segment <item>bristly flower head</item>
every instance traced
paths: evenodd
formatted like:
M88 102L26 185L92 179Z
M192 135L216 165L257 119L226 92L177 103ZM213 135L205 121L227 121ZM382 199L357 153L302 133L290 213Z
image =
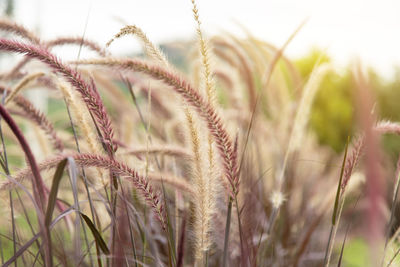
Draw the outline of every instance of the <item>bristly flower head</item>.
M276 209L280 208L280 207L286 199L283 194L282 192L278 191L274 191L271 196L270 199L270 201L274 209Z

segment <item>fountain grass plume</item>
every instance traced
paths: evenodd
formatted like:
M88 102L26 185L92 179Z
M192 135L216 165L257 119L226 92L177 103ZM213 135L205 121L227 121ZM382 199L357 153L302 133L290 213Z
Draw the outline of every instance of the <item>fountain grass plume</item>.
M44 74L43 72L37 72L35 73L29 74L27 75L12 88L10 94L8 95L7 96L5 100L5 104L9 103L13 98L15 96L23 89L27 87L27 85L31 83L33 81L45 75Z
M13 34L28 40L33 43L38 44L41 42L39 38L34 34L23 26L12 21L7 19L2 18L1 20L0 18L0 30Z
M70 106L71 110L75 116L75 120L82 132L82 135L88 146L90 153L98 154L102 153L101 145L97 139L96 141L95 133L89 123L86 112L82 112L82 104L77 98L74 91L66 84L59 81L58 86L64 97L67 104Z
M103 141L108 149L108 153L112 154L117 150L117 146L113 141L113 130L111 126L111 121L108 115L98 92L93 81L89 83L84 80L79 73L61 62L57 57L52 54L45 48L29 44L26 44L16 41L4 39L0 39L0 50L24 54L30 58L34 58L46 64L56 72L62 74L67 81L71 83L80 93L89 110L94 116L95 120L98 124L102 134Z
M212 73L210 63L209 49L205 39L204 40L203 34L201 28L201 22L199 18L199 14L197 6L194 0L191 0L193 8L192 10L194 18L197 24L197 28L196 30L198 38L199 46L200 53L202 58L203 72L204 76L206 93L208 100L212 103L214 102L215 94L215 87L212 80Z
M210 193L209 182L208 180L213 178L205 174L203 170L204 168L202 162L200 151L200 141L198 133L199 132L194 120L193 116L185 107L185 113L189 130L191 143L192 143L193 161L193 183L196 194L194 194L194 199L193 203L195 207L194 212L194 226L195 258L204 260L204 254L208 251L211 244L210 233L210 226L214 210L214 201L215 195L212 188Z
M193 149L193 152L195 156L195 182L194 184L198 193L196 194L197 200L195 203L196 207L195 212L195 231L196 249L195 254L196 258L201 260L202 264L207 262L208 253L211 243L210 239L211 225L211 220L215 210L216 201L215 186L215 167L214 158L213 139L210 133L208 137L208 169L206 173L201 171L201 163L199 143L199 139L197 134L195 121L187 109L186 116L190 130ZM201 29L201 22L199 18L199 12L195 0L191 0L193 16L197 25L196 31L203 70L205 92L210 106L215 106L215 85L213 80L210 62L210 56L209 49Z
M141 60L135 59L124 59L106 58L104 59L96 59L82 60L75 62L76 64L97 65L118 69L122 69L145 73L146 74L167 84L177 93L182 96L184 100L194 108L202 119L205 121L210 132L213 137L218 149L222 162L226 178L230 184L230 188L227 188L233 196L237 195L239 188L239 180L237 170L237 158L233 149L233 145L230 137L224 126L220 117L210 103L201 96L197 90L192 87L190 83L189 83L178 75L165 69L157 65L152 65Z
M106 47L108 47L117 39L122 37L123 36L131 34L137 36L142 43L144 48L145 53L151 58L156 60L157 61L162 65L169 67L170 65L166 57L161 50L150 41L142 29L137 26L133 25L128 25L120 29L119 33L116 34L112 39L107 42Z
M53 40L46 42L46 47L48 48L52 48L57 46L70 45L77 45L85 47L95 52L99 55L103 57L107 55L106 51L98 44L95 42L91 40L85 39L81 37L60 37Z
M135 146L135 148L129 148L123 151L119 152L121 154L127 154L134 155L139 157L144 154L148 153L151 154L164 155L178 157L188 159L192 159L192 156L189 150L181 147L178 145L151 145L147 147L141 146Z
M61 152L64 150L64 146L63 142L60 138L55 130L53 125L44 114L33 105L29 100L24 97L20 95L16 95L12 97L12 101L20 108L24 111L24 115L36 123L46 134L53 145L55 149ZM13 93L11 91L4 88L0 87L0 92L3 93L7 92L8 95L11 95Z
M365 147L365 137L366 136L362 135L358 137L353 143L353 147L351 152L346 161L344 169L343 180L341 185L342 191L341 189L342 195L350 179L354 169L356 167L359 160L362 155L363 155ZM377 123L374 129L379 135L386 134L391 134L400 135L400 124L386 121L382 121Z

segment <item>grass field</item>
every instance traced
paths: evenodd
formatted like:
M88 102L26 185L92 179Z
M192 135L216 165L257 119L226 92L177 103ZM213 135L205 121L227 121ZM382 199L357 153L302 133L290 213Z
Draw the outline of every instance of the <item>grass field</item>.
M158 46L148 39L143 29L136 25L126 25L106 44L98 44L86 38L62 36L54 40L43 40L27 27L4 18L0 20L0 56L7 69L1 73L0 136L1 197L0 254L2 266L378 266L398 266L399 243L398 202L400 150L397 98L400 86L397 80L385 81L362 64L351 64L344 73L336 70L328 55L321 51L314 51L302 59L289 59L284 51L306 25L301 24L281 47L277 47L249 33L244 39L231 35L209 36L203 33L199 11L192 0L196 39ZM108 47L131 35L143 47L140 55L112 56ZM91 52L92 57L65 60L57 49L65 46L75 46Z

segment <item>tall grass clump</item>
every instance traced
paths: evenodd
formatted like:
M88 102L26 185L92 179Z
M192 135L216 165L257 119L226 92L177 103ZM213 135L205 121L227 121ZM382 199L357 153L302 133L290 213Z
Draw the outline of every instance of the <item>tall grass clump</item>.
M375 102L373 77L357 66L349 74L349 89L339 86L338 92L345 91L346 101L353 104L351 130L341 137L342 151L323 144L320 132L313 127L314 121L322 121L326 126L332 122L316 111L316 106L334 107L334 118L342 114L334 96L321 104L340 75L323 53L310 63L308 73L298 63L287 57L284 51L306 25L304 21L280 47L257 38L246 28L241 39L228 33L208 37L203 26L207 19L200 16L198 3L191 0L195 40L167 44L159 47L148 38L144 30L136 25L124 25L104 46L84 37L64 36L45 41L25 27L6 19L0 20L0 31L7 34L0 39L0 52L20 55L19 60L3 69L0 75L0 165L2 176L0 183L2 222L0 226L0 259L3 266L350 266L394 266L399 263L398 193L399 185L399 156L393 140L388 150L387 142L400 133L400 123L383 119ZM143 53L133 53L128 48L125 56L115 56L107 48L132 35L141 45ZM72 45L91 51L92 56L66 61L55 47ZM44 90L49 112L44 112L25 92L33 94L38 87ZM183 64L173 64L174 52L185 58ZM367 252L360 256L353 252L358 245ZM335 139L337 133L322 133ZM395 153L395 162L387 152ZM332 129L343 129L336 123Z

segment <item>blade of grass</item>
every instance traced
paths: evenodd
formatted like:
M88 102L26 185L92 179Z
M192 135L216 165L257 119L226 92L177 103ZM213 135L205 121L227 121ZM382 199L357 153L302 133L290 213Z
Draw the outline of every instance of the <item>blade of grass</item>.
M1 156L1 164L3 169L6 174L6 175L10 175L10 171L9 171L7 154L6 145L5 147L3 132L1 124L1 116L0 118L0 136L2 144L3 149L3 153L0 154ZM13 252L15 256L16 250L16 243L15 226L14 207L12 197L12 190L10 190L9 193L10 208L11 214L12 231L13 243ZM7 92L5 92L2 97L2 104L4 105L6 97L7 97ZM3 251L1 246L1 249L2 263L4 262L3 259ZM14 263L15 267L17 266L17 262ZM4 157L3 155L4 152Z
M48 228L51 222L53 213L57 198L57 196L59 185L61 181L65 167L68 161L68 159L63 159L58 165L56 171L54 175L51 189L49 195L47 209L45 215L45 224Z
M50 257L52 254L52 247L51 234L49 230L49 228L56 203L58 190L63 174L63 172L67 163L67 159L63 159L58 165L56 171L54 175L51 189L49 194L47 207L45 215L45 228L47 232L48 230L49 240L49 251Z
M40 232L36 234L17 251L15 255L14 255L1 266L3 267L7 267L11 264L16 261L16 259L20 256L42 235L42 233ZM68 215L75 210L71 209L68 209L63 212L63 213L56 217L50 225L50 228L52 228L64 217Z
M15 190L16 193L19 201L24 213L24 215L26 219L28 225L33 236L35 235L34 229L33 227L26 208L24 203L21 198L19 193L18 190ZM40 249L40 244L37 239L35 242L38 249L39 251ZM41 254L42 260L45 258Z
M96 242L103 252L104 254L109 255L110 253L110 252L105 242L100 233L96 228L90 218L84 214L80 212L79 213L81 217L82 215L82 217L91 231L93 235Z
M173 233L172 226L170 222L170 214L168 206L166 200L165 188L164 185L163 180L161 180L161 186L162 190L165 209L167 225L167 234L168 242L170 257L173 262L173 266L174 265L176 264L175 241ZM148 141L151 145L152 143L152 139L150 134L149 133L149 128L146 123L143 116L139 106L137 102L137 99L135 93L134 93L132 85L129 80L121 75L121 78L124 82L129 90L130 93L135 106L140 118L142 124L148 135ZM156 155L154 155L154 159L156 163L158 169L161 173L161 166Z

